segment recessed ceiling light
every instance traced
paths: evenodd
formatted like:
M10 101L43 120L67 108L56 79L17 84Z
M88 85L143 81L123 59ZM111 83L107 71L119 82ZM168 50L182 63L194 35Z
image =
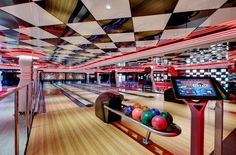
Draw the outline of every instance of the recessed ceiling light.
M106 7L106 9L111 9L111 5L107 4Z

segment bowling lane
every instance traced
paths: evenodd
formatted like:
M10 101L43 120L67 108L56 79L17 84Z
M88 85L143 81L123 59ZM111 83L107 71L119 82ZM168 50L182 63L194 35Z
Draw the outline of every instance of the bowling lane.
M110 89L120 91L122 94L122 92L126 94L127 93L139 95L139 96L154 97L156 96L156 93L149 92L145 92L140 90L139 91L135 90L130 90L122 88L111 87L102 85L92 84L83 84L84 86L93 88L103 90L112 90Z
M135 102L141 103L150 107L155 107L160 109L161 110L165 110L166 108L166 106L173 106L173 103L164 101L164 97L163 94L159 94L147 92L141 92L137 91L125 90L126 91L135 94L136 92L139 94L141 94L147 96L154 96L154 98L144 98L141 96L137 96L119 92L124 95L126 99L130 100L122 102L125 104L132 104ZM83 96L84 94L85 96L85 98L91 98L91 100L89 101L95 102L97 95L94 93L90 91L86 91L83 89L75 88L65 84L64 86L67 88L77 92L78 93ZM93 90L101 92L112 90L119 90L116 88L117 89L112 89L115 87L99 86L101 85L91 84L82 84L88 87L86 88L92 90ZM224 109L226 112L235 113L236 113L236 105L231 103L227 103L227 101L224 102L226 102L224 105ZM214 109L214 105L216 104L209 103L208 106L208 108ZM179 115L183 115L185 117L189 117L189 114L185 115L185 113L180 112ZM179 109L174 109L169 112L175 113ZM183 107L182 105L176 104L178 106Z
M79 95L84 98L85 98L94 103L95 103L96 97L97 99L98 94L92 93L94 92L85 91L82 89L77 88L69 85L64 84L60 85L60 86L69 90L74 93Z
M69 85L63 84L61 86L71 91L76 93L82 97L87 99L91 101L91 102L95 102L95 101L99 94L97 94L93 92L90 92L93 90L99 91L101 93L105 91L113 90L111 89L98 89L97 86L95 87L90 86L90 87L91 91L90 91L79 88ZM123 101L123 104L132 104L135 102L141 101L140 102L144 101L144 98L138 96L126 94L123 94L128 101ZM146 105L145 103L142 105ZM152 108L152 105L148 105L151 106Z
M60 90L55 87L54 85L48 84L44 83L46 84L43 84L43 89L44 87L43 92L45 96L50 95L57 95L62 94Z
M127 94L123 94L126 100L127 99L129 100L127 101L123 101L122 103L127 105L130 104L136 103L140 103L143 105L145 105L151 108L157 108L163 111L165 110L165 105L163 101L163 95L159 94L155 94L155 98L146 98L138 96ZM98 94L96 94L90 91L79 88L70 85L62 84L64 85L60 85L63 87L74 92L76 92L81 96L88 99L93 102L95 102L96 98L97 98ZM91 84L89 89L98 91L101 93L105 91L114 90L109 88L105 89L98 89L96 84L95 88L94 86L93 88ZM169 103L172 104L174 103ZM167 103L166 101L165 103Z
M137 102L150 107L154 107L159 109L162 111L167 111L171 113L174 118L175 123L181 126L182 132L180 136L169 138L160 136L152 134L150 139L152 140L166 149L176 154L189 154L190 138L190 111L188 107L184 104L178 104L169 102L165 102L162 94L156 94L156 98L145 98L128 94L124 94L125 98L129 99L129 101L123 101L122 104L132 104ZM215 111L210 108L206 108L205 113L205 142L204 146L205 148L205 154L209 154L214 148L214 135L215 115ZM224 112L224 139L236 126L236 115L233 113ZM126 125L130 127L142 135L146 135L146 130L139 126L129 121L122 119L122 124ZM85 94L81 95L85 98L89 98L90 93L98 96L98 95L91 92L77 88L67 85L68 89L78 90ZM88 94L84 93L88 92Z
M112 87L108 87L102 86L91 84L86 84L78 85L72 84L74 85L68 85L71 86L78 88L78 90L86 90L90 92L100 93L106 91L113 90L114 92L114 90L118 91L118 90L116 87L115 89ZM137 98L137 97L141 97L142 98L138 98L139 100L141 99L142 102L143 98L142 96L133 95L119 92L125 96L125 99L132 100L132 99L137 100ZM155 99L158 95L160 96L159 94L151 94L156 96L154 96ZM143 94L146 96L150 96L151 95Z
M47 112L52 111L57 111L62 109L62 110L70 108L74 108L78 106L76 104L72 102L73 103L68 102L70 101L70 99L66 97L54 86L50 84L46 84L48 85L44 85L44 91L46 95L45 100L46 110ZM47 97L48 96L50 97ZM53 102L54 101L56 102Z
M50 107L51 109L44 113L36 115L33 123L28 147L26 155L43 155L50 154L63 155L67 154L71 155L75 154L105 154L109 155L112 154L143 154L147 155L152 153L119 130L113 126L108 124L102 123L94 114L94 108L81 108L77 106L71 101L66 98L68 97L58 94L60 95L47 95L45 98L46 105L55 105ZM56 98L56 97L60 97L60 100Z
M190 111L188 107L184 104L178 104L170 102L164 101L164 97L163 94L155 94L155 98L145 98L138 96L126 94L123 94L128 101L124 101L121 103L128 105L135 103L140 103L151 108L157 108L161 110L162 111L167 111L171 113L185 118L189 118L190 120ZM236 120L234 120L236 116L236 106L235 104L225 103L224 105L225 113L224 115L230 120L229 123L224 124L224 127L229 130L232 130L232 126L228 124L236 124ZM212 102L207 105L207 107L205 111L205 120L207 124L214 125L214 105L216 105ZM92 100L90 101L95 101L98 94L82 89L77 88L67 85L66 85L68 89L78 90L79 91L86 94L82 95L82 96L89 99L92 95ZM91 90L99 90L101 92L107 91L112 89L101 90L103 89L97 89L98 86L99 85L95 85L95 87L91 87L94 85L89 84Z

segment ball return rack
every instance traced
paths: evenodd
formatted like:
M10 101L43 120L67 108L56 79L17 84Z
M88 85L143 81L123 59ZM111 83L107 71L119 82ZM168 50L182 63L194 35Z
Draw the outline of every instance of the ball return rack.
M142 141L142 143L146 145L149 144L149 141L151 133L157 134L162 136L169 137L173 137L178 136L181 132L181 128L177 125L173 123L169 126L167 131L160 131L156 130L151 127L147 126L136 120L131 117L130 117L126 115L122 112L118 110L113 109L105 105L104 104L104 108L116 114L122 116L120 117L124 118L141 126L147 130L147 132L145 137ZM121 105L124 106L126 105Z
M113 91L108 91L110 92L105 92L99 95L95 103L95 115L99 118L104 122L106 123L110 123L118 121L120 121L122 117L123 118L128 120L146 129L147 131L145 138L143 138L142 143L142 144L146 145L150 143L150 137L151 133L153 133L161 136L170 137L174 137L179 135L180 133L181 135L181 128L177 125L173 123L164 131L159 131L154 129L154 128L147 126L136 120L131 117L127 116L123 113L121 109L127 105L121 104L121 103L124 98L123 95L119 94L119 92Z

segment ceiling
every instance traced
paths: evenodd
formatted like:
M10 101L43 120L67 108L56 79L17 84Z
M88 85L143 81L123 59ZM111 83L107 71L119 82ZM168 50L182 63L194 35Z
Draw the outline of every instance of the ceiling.
M101 58L109 56L124 55L128 53L158 46L164 41L189 37L196 32L224 22L236 19L236 0L138 0L32 0L0 0L0 44L1 52L9 53L13 51L30 51L32 55L41 51L41 55L40 59L45 61L69 66L83 64Z
M201 63L219 62L226 61L230 61L235 59L235 56L231 57L231 55L235 55L236 49L236 42L231 41L233 42L226 42L218 44L214 44L209 46L202 47L189 49L184 51L185 50L178 52L174 52L157 56L147 57L145 57L141 59L137 59L132 61L128 61L124 64L122 65L127 66L140 66L153 64L158 65L164 66L168 66L175 65L173 66L180 65L191 65ZM116 66L118 65L109 65L105 67L109 67Z

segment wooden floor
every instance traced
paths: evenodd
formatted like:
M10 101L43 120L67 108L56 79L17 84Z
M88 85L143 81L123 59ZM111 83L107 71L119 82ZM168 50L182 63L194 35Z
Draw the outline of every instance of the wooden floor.
M93 108L80 108L72 102L66 97L60 94L61 95L50 95L45 97L47 113L38 115L35 118L29 143L27 155L34 155L61 154L65 155L82 154L144 154L152 154L149 151L113 126L102 123L99 119L95 117ZM183 132L179 136L170 138L166 137L162 137L154 134L151 135L151 140L165 149L177 155L186 155L190 154L190 110L186 105L167 102L163 102L163 95L156 95L156 98L148 99L142 97L126 94L125 97L129 101L123 101L123 104L132 104L138 102L142 104L151 107L159 108L162 111L168 111L173 115L175 123L181 126ZM207 107L205 111L205 133L204 154L210 154L214 148L214 110ZM225 108L228 111L224 113L224 139L233 130L236 128L236 115L233 111L227 112L231 109L235 109L236 104L225 104ZM93 93L69 86L63 85L68 89L93 102L95 101L98 95ZM121 123L131 128L141 135L145 135L146 131L141 127L131 122L122 119Z
M46 107L47 112L43 114L36 115L34 119L28 147L26 155L81 155L79 154L94 155L96 154L100 155L105 154L109 155L114 154L119 154L121 155L128 154L139 155L137 154L147 155L152 153L119 130L113 126L108 124L102 123L94 114L94 108L80 108L66 97L62 95L56 95L50 96L50 95L45 97Z
M182 104L177 104L163 101L163 95L157 94L155 98L147 99L142 97L131 95L125 94L125 98L130 100L128 101L123 101L122 104L132 104L138 102L142 104L142 105L146 105L150 107L154 107L159 109L162 111L168 111L173 115L175 123L181 126L182 132L180 136L169 138L160 136L152 134L151 139L159 145L163 147L173 153L179 155L185 155L190 154L190 124L191 126L190 118L191 118L189 109L186 105ZM215 111L208 106L205 111L205 137L204 150L204 154L210 154L214 148L214 139ZM233 131L236 127L236 114L234 111L236 107L236 104L225 104L224 107L227 111L224 112L224 138L229 135L231 131ZM97 96L96 94L73 87L66 85L63 86L78 93L83 97L88 99L94 102ZM139 126L135 124L130 122L131 121L122 120L122 123L130 127L142 135L146 135L146 130Z

